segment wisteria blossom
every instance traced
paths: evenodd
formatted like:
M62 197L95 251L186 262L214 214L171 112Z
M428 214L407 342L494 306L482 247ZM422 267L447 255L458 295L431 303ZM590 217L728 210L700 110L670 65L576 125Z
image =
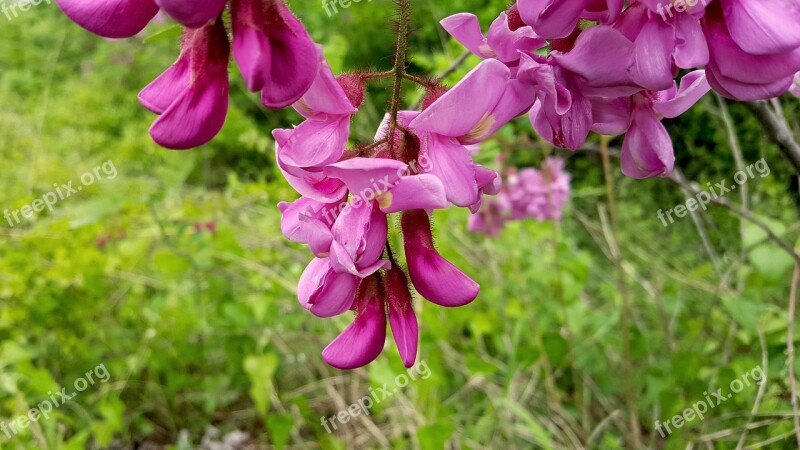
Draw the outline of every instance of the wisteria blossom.
M497 15L484 34L476 14L460 12L441 19L441 26L481 61L459 81L446 85L440 80L408 73L407 13L400 15L394 67L387 72L368 69L336 75L298 16L293 15L284 0L55 0L66 15L83 28L107 38L130 38L143 32L157 15L171 17L185 28L177 61L140 92L140 103L158 116L149 132L156 143L170 149L190 149L209 143L223 128L228 111L231 61L235 61L247 87L265 108L279 109L291 106L299 114L298 123L272 130L276 165L299 198L279 204L282 232L289 241L309 247L309 261L298 282L297 301L314 316L326 318L354 312L354 320L322 353L323 360L339 369L352 369L373 362L384 349L389 325L402 363L411 367L417 358L419 329L412 292L443 308L467 305L479 297L480 284L438 252L434 238L435 211L452 207L468 208L472 214L468 229L496 236L509 220L560 220L570 195L571 178L562 159L547 158L539 169L504 167L505 183L495 169L476 162L475 151L510 121L522 116L523 133L535 133L553 146L578 152L596 134L620 137L622 173L631 178L668 177L673 170L677 156L664 121L680 116L712 90L729 99L746 101L770 99L790 92L800 97L800 6L796 0L708 0L679 11L671 1L666 8L660 0L519 0ZM351 123L365 99L369 82L392 80L390 101L371 143L352 134ZM425 92L418 109L404 109L403 83L414 83Z

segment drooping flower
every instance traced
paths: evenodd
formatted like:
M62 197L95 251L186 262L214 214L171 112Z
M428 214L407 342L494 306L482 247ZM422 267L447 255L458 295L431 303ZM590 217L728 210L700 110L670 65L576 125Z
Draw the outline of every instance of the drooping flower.
M284 0L232 0L231 6L234 56L250 91L262 91L262 103L269 108L282 108L290 105L302 97L313 83L320 67L320 60L317 48L303 25L290 11Z
M186 28L183 35L181 53L176 63L140 92L139 99L143 106L160 116L150 129L151 136L158 144L171 149L188 149L205 144L216 136L223 126L227 114L229 98L228 62L230 53L228 37L221 19L197 29Z
M412 306L412 301L406 277L400 268L394 266L382 277L377 273L361 281L353 308L356 314L354 322L326 347L322 354L324 360L332 366L341 369L352 369L364 366L375 360L382 351L385 343L387 315L399 353L406 367L412 367L416 359L419 336L417 319Z
M221 14L228 0L205 0L201 1L187 0L155 0L159 7L177 21L186 26L194 28L199 27L216 18Z
M340 212L331 230L331 242L326 257L314 259L308 266L301 277L298 289L298 299L303 306L319 317L331 317L342 314L352 307L356 290L361 280L375 273L379 270L388 268L390 263L381 259L388 233L387 216L374 206L374 202L369 202L355 207L351 202Z
M528 168L509 175L507 186L503 192L510 206L510 217L514 220L519 220L531 218L541 221L554 220L560 220L563 214L563 210L569 199L571 177L564 169L564 160L557 158L547 158L543 163L540 170Z
M481 290L479 285L455 266L440 255L434 246L433 241L430 220L428 215L424 210L407 211L402 214L401 223L405 251L409 273L412 283L421 296L428 300L441 306L450 307L463 306L473 301Z
M142 31L158 12L159 8L153 0L56 0L57 4L68 17L82 27L91 32L107 38L127 38L135 35Z
M632 96L631 123L624 140L621 159L623 174L633 178L648 178L656 176L668 177L673 169L675 160L672 142L668 133L661 121L661 117L674 118L686 112L710 90L704 71L700 70L687 74L682 80L679 89L675 83L670 90L657 92L643 91Z

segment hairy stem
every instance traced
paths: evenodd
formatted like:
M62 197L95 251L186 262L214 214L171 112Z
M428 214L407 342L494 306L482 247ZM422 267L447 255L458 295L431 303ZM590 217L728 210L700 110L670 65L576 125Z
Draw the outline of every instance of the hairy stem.
M393 137L397 126L397 120L402 101L402 84L406 74L406 70L408 47L408 31L411 18L411 0L397 0L397 11L398 15L395 47L394 80L390 108L390 117L388 131L389 142L392 146L394 141Z

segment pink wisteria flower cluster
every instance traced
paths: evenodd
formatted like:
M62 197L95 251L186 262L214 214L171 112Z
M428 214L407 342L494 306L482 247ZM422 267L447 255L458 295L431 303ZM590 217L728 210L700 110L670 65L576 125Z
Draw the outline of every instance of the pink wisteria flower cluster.
M159 116L149 132L157 143L171 149L187 149L206 144L222 129L227 113L231 53L250 91L259 92L266 108L293 107L305 120L296 127L274 130L277 164L288 182L301 196L296 202L280 204L283 231L289 240L307 245L314 256L299 281L298 296L302 306L318 317L334 317L354 310L356 320L322 352L325 362L345 370L368 364L384 350L387 320L404 365L412 366L417 356L419 328L412 304L412 286L421 297L444 307L464 306L478 297L479 285L436 252L431 225L431 212L453 205L480 212L483 194L499 194L502 184L497 172L474 162L471 151L511 120L528 113L533 129L556 147L579 150L592 133L624 136L621 171L633 178L667 176L674 167L673 143L661 121L682 114L713 88L723 96L740 100L768 99L799 88L793 80L800 69L800 5L796 0L710 0L666 18L658 13L659 0L520 0L498 16L484 36L476 16L466 12L443 19L442 26L482 61L452 88L405 73L405 27L398 30L397 60L391 72L355 72L336 76L305 28L281 0L56 0L64 12L82 27L108 38L126 38L141 32L160 10L185 26L177 62L143 90L138 98L145 107ZM504 194L488 205L513 218L557 219L569 192L569 179L558 160L549 160L541 171L525 170L510 175ZM367 82L394 77L393 101L372 142L349 147L351 120L363 103ZM403 77L427 90L419 111L398 109ZM391 247L389 215L398 214L404 257ZM400 17L408 17L409 0L400 0ZM474 227L494 230L497 224Z
M468 224L468 229L474 232L496 237L509 221L532 219L539 221L560 220L570 195L571 177L564 169L565 163L563 159L550 157L543 162L540 169L526 168L519 170L510 167L502 187L495 198L484 201L478 213L471 215Z

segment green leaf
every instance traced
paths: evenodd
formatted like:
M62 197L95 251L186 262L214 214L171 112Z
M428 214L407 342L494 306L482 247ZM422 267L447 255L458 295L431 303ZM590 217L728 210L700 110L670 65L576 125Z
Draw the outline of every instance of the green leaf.
M157 42L170 40L174 40L182 35L183 31L183 27L179 25L173 25L157 32L145 38L143 41L146 44Z

